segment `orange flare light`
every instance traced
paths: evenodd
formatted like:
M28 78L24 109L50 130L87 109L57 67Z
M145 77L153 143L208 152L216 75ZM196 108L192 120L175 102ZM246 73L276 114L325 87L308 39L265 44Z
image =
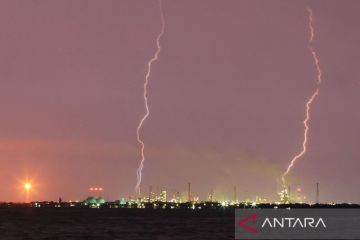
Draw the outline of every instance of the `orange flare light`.
M32 184L29 182L25 182L27 183L24 183L23 187L25 191L29 192L32 188Z

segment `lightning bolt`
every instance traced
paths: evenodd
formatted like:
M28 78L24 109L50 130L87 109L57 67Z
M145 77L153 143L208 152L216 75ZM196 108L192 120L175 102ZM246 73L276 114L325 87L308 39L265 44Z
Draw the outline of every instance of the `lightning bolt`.
M306 103L306 105L305 118L303 122L304 128L304 139L302 144L302 148L301 152L294 156L289 165L287 168L286 172L282 175L282 179L283 187L286 187L286 183L285 178L287 174L289 174L290 171L294 165L297 160L303 156L306 152L307 148L308 136L309 129L310 111L311 105L319 93L319 89L316 89L316 90L312 95L310 98Z
M313 25L313 13L312 9L308 7L307 10L307 11L309 15L309 28L310 32L309 37L309 43L310 45L313 41L315 34L313 33L315 33Z
M302 150L296 155L291 159L290 163L282 176L282 180L283 188L286 189L286 177L289 173L296 162L299 159L305 154L307 150L308 134L309 130L310 112L311 106L314 101L319 94L319 85L321 84L322 80L322 72L320 66L319 59L316 52L312 46L312 45L315 35L313 24L313 12L311 8L307 8L307 11L309 15L309 45L308 47L310 51L314 64L316 68L317 76L317 87L315 91L308 100L305 105L305 118L303 122L304 128L304 133L303 137Z
M140 131L141 131L144 121L149 117L150 113L148 102L148 93L147 88L149 83L149 79L151 75L151 68L153 63L157 61L161 50L160 40L164 33L165 27L165 20L162 7L162 3L161 0L158 0L159 7L161 20L161 30L156 39L156 43L157 49L155 53L152 58L148 61L147 68L147 70L143 87L143 94L145 110L145 114L144 115L141 119L137 128L137 140L141 147L141 160L139 166L137 170L137 183L135 187L136 194L139 196L141 195L141 191L142 171L144 166L145 156L144 152L145 148L145 144L141 137Z

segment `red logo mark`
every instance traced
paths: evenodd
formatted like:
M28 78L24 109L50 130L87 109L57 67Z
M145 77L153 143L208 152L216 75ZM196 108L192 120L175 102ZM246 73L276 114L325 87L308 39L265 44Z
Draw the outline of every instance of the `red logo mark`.
M257 229L251 226L245 224L246 222L250 220L252 221L252 225L255 226L256 226L256 222L257 214L255 214L257 213L253 214L245 218L240 220L237 222L240 226L249 231L253 233L257 233Z

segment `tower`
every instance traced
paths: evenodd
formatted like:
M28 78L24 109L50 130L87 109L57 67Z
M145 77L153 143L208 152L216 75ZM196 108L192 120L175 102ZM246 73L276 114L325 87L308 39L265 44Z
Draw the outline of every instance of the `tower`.
M213 199L214 192L212 188L210 191L210 192L208 200L211 202L213 202L213 201L214 197Z
M237 190L235 185L233 190L233 192L234 190L233 195L234 193L233 198L234 203L237 202Z
M316 199L315 200L316 204L319 204L319 184L317 181L316 186Z
M152 187L150 184L149 189L148 202L151 202L152 198Z
M291 189L290 185L288 185L287 194L289 205L291 202Z
M289 201L289 196L288 192L286 188L283 189L283 190L278 193L278 195L280 199L280 203L283 204L287 204L291 203Z
M161 190L159 197L159 200L162 202L167 202L167 191L165 190Z
M188 202L191 202L191 184L189 181L188 186Z

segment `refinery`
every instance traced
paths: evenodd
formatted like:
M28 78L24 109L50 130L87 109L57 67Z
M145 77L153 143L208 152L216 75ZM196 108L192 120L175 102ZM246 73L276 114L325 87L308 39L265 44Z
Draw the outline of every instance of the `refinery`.
M107 201L102 197L89 197L82 201L68 201L64 202L59 199L59 201L48 201L24 203L16 203L6 202L0 203L0 208L83 208L106 209L142 209L165 210L195 210L199 211L204 210L232 210L236 208L312 208L360 208L360 205L349 203L338 204L334 203L321 204L315 203L315 204L291 202L283 203L279 202L271 203L262 202L260 198L253 201L246 202L223 200L225 201L202 201L178 202L174 200L166 201L162 199L155 200L137 199L123 199L112 201Z
M163 189L156 192L152 191L152 187L150 185L148 194L146 196L136 197L121 198L117 200L106 201L103 196L103 187L89 187L90 196L83 200L74 200L63 201L61 197L56 201L35 201L23 203L0 202L0 208L14 207L51 208L69 208L73 207L78 208L127 208L150 209L190 209L194 210L211 209L223 209L246 208L286 208L290 206L299 208L318 207L348 206L355 207L359 205L348 203L344 204L328 203L322 203L318 200L320 199L319 183L316 183L314 202L308 201L306 197L302 193L302 189L298 188L293 192L289 186L278 193L278 201L271 202L264 198L257 196L253 199L247 197L240 201L237 195L236 187L234 187L232 199L217 199L212 189L206 200L200 200L198 196L191 191L191 184L187 183L188 191L183 193L177 192L169 196L168 191ZM29 189L28 185L25 186Z

